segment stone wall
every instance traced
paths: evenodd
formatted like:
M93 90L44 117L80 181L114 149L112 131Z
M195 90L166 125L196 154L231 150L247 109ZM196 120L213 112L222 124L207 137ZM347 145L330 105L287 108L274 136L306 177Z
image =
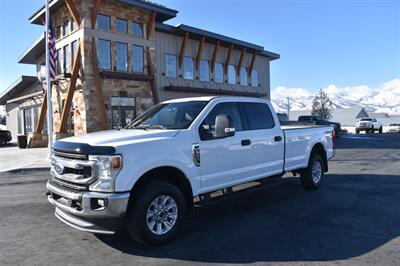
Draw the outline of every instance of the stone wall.
M99 104L104 104L108 121L108 127L111 128L111 96L119 96L121 91L125 92L129 97L135 97L136 107L136 116L142 113L153 105L150 85L150 81L141 81L121 79L101 79L101 86L104 96L104 103L100 103L97 99L95 83L95 77L92 67L93 54L92 47L92 37L97 41L96 35L98 31L91 29L91 20L92 12L95 1L89 0L74 0L81 19L81 30L83 33L78 36L83 36L82 40L82 57L80 75L78 79L71 106L73 114L73 122L74 126L72 134L79 135L100 130ZM111 55L111 62L114 67L116 63L116 59L115 43L119 41L119 38L130 38L132 35L132 24L128 22L128 34L115 32L116 18L126 19L129 22L135 21L143 24L144 40L137 40L142 43L147 41L150 45L144 47L144 75L148 75L147 49L149 49L153 64L151 69L155 69L155 49L154 51L155 30L153 30L151 36L147 36L147 29L150 16L150 11L138 9L131 5L113 1L103 0L98 13L111 16L111 29L112 37L110 40L112 44ZM52 98L54 118L54 132L59 132L63 102L66 97L69 79L61 80L53 87L53 93ZM65 5L52 14L53 27L62 26L67 21L73 22ZM128 62L130 70L132 59L132 46L128 44ZM130 42L134 42L138 39L133 37ZM64 133L63 136L59 135L56 138L65 137ZM73 63L71 59L71 71Z

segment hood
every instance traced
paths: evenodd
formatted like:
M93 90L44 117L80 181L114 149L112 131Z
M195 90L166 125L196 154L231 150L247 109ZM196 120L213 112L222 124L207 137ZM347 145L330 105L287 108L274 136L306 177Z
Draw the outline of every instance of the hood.
M150 141L158 139L169 138L175 137L180 130L156 130L152 129L148 130L136 129L123 129L121 130L114 130L102 131L79 136L70 137L61 140L62 142L83 143L88 144L92 146L114 146L114 147L132 143L139 142Z

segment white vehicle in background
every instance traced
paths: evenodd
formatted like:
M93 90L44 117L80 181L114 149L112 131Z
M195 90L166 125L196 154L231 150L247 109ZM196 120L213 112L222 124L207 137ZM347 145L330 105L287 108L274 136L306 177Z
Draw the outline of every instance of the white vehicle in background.
M321 185L324 175L328 170L328 162L335 154L335 133L333 127L312 125L282 127L269 101L261 99L230 97L201 97L172 100L158 104L129 124L125 129L105 131L58 140L52 147L52 156L51 177L47 183L48 199L56 208L55 215L63 222L77 229L94 233L113 234L122 226L126 226L130 235L140 242L154 245L158 245L171 240L185 222L185 213L192 209L194 196L208 196L211 192L267 177L280 176L287 172L299 174L302 185L308 189L316 189Z
M362 131L365 131L365 133L373 133L377 130L380 134L381 133L383 132L383 128L382 123L378 122L375 118L371 118L367 117L368 118L361 118L356 124L356 134L358 134Z
M389 125L388 129L388 133L400 133L400 123L393 123Z

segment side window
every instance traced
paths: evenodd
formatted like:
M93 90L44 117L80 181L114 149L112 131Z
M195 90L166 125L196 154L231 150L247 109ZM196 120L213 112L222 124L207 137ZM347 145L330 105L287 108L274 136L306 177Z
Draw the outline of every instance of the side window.
M232 127L239 131L243 130L243 127L239 111L236 103L221 103L216 105L203 121L199 129L200 138L203 140L209 140L215 138L215 120L218 115L227 115L230 120L230 127Z
M238 103L245 116L246 121L246 125L245 129L247 130L251 130L268 129L273 128L275 125L271 112L267 104L261 103L252 103L248 102L250 103Z

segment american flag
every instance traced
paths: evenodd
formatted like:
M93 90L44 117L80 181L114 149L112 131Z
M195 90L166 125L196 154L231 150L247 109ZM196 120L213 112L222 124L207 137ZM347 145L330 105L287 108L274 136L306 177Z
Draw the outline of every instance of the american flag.
M57 53L55 45L55 38L53 30L51 18L49 19L48 28L48 36L49 56L49 68L50 78L53 79L55 78L56 72L57 57Z

